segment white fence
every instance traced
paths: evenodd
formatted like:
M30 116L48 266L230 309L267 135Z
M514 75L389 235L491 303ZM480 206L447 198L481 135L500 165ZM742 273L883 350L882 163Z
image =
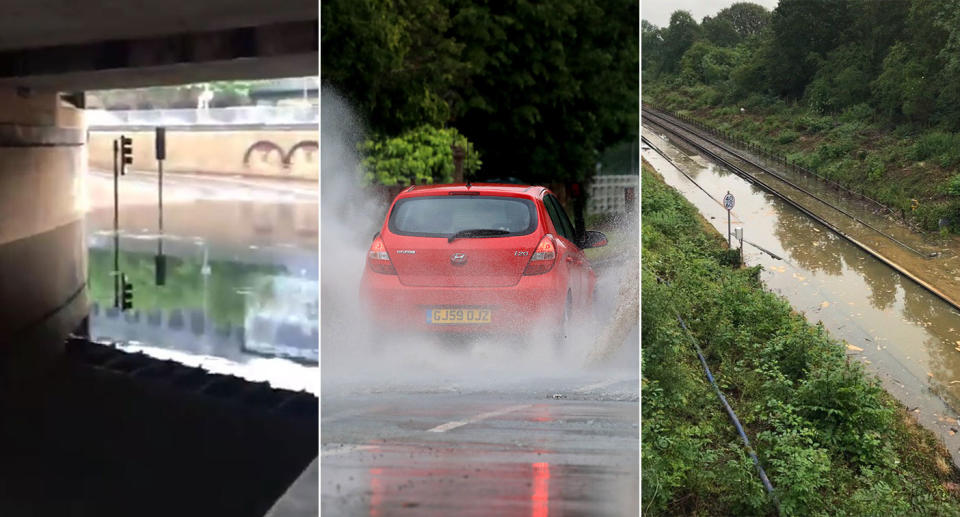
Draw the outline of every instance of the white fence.
M137 126L218 126L251 125L317 125L319 121L319 110L317 106L242 106L244 107L212 108L204 110L190 109L126 110L86 110L87 122L90 128Z
M599 175L594 177L590 189L587 207L587 214L621 214L627 212L626 197L627 189L632 188L634 196L634 204L639 194L639 175Z

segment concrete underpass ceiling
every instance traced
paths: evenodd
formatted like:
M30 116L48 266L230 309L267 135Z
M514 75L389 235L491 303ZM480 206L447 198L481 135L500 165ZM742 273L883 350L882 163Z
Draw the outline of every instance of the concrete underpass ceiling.
M0 84L65 91L187 83L213 80L248 79L316 75L319 48L318 25L319 12L317 0L290 0L279 2L256 0L137 0L121 2L107 0L80 2L68 0L0 0Z

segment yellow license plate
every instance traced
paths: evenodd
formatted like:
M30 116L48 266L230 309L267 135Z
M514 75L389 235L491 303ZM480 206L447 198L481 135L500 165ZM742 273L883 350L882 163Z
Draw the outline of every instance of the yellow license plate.
M445 309L427 309L427 322L433 324L482 324L491 323L491 311L487 309L461 309L455 308Z

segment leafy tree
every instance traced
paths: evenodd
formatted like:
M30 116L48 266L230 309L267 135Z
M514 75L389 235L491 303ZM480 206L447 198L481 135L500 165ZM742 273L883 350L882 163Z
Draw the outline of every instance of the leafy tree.
M461 60L462 45L446 34L451 25L450 13L445 1L437 0L325 0L322 4L321 40L322 46L321 76L323 81L344 94L363 115L369 128L378 133L394 134L422 124L439 125L450 119L457 98L457 88L470 66Z
M909 15L911 4L910 0L887 0L883 2L878 2L874 0L850 0L850 7L851 16L854 22L851 27L850 41L858 42L866 51L866 58L874 76L878 74L884 58L891 47L905 36L906 21Z
M847 28L852 24L847 1L827 0L781 0L772 15L771 26L773 31L771 59L766 64L771 85L776 92L784 96L796 98L802 95L807 85L813 77L823 57L842 43Z
M839 48L831 52L818 69L814 78L806 90L805 97L808 105L818 111L837 112L869 99L871 92L869 84L872 78L869 66L869 56L866 49L856 44L851 44Z
M452 123L482 150L486 175L519 177L532 182L561 181L584 181L593 173L599 151L628 137L636 131L638 106L637 3L624 0L559 0L541 1L519 0L515 2L485 4L463 1L455 13L453 32L465 46L463 54L474 72L463 90L463 110Z
M884 62L882 72L872 84L873 98L879 110L887 116L896 119L902 117L918 119L924 118L932 106L932 91L924 85L925 69L907 43L897 43L889 52Z
M467 153L464 162L464 172L466 176L477 171L481 164L478 154L471 143L455 129L439 129L432 126L425 125L405 132L398 136L367 140L360 145L360 150L365 156L361 164L366 181L385 185L447 183L453 181L454 165L451 145L458 145L465 149Z
M532 181L583 181L591 175L599 151L636 133L638 100L637 68L639 64L636 2L625 0L517 0L497 4L466 0L330 0L322 4L323 80L348 96L375 134L394 136L423 125L455 127L482 151L488 175L513 175Z
M735 49L717 47L703 40L694 43L681 59L680 75L681 81L685 84L692 85L699 83L715 85L727 81L733 68L737 63L739 55Z
M944 70L945 64L941 58L941 50L949 37L949 30L940 22L944 19L949 2L941 1L913 2L907 18L905 34L909 34L909 38L892 46L883 61L881 72L871 85L875 103L881 112L894 119L905 119L922 123L928 122L936 113L938 95L942 92L949 96L951 89L945 85L945 79L950 74Z
M772 36L770 31L739 45L737 49L740 58L730 71L730 87L729 96L733 99L740 99L745 98L754 93L766 93L770 90L767 63L772 61L773 47L769 40Z
M701 33L701 28L692 17L688 11L675 11L671 16L669 25L665 31L664 39L663 68L666 72L672 73L678 71L683 54L690 48Z
M718 46L732 46L737 44L741 39L734 26L730 20L717 17L712 18L708 16L703 19L701 25L703 36L710 42Z
M654 80L659 74L663 62L664 42L662 29L643 19L641 25L641 50L642 80Z
M729 23L740 39L746 39L758 35L762 32L769 26L771 18L771 14L767 9L760 5L748 2L738 2L718 12L715 18L716 20Z

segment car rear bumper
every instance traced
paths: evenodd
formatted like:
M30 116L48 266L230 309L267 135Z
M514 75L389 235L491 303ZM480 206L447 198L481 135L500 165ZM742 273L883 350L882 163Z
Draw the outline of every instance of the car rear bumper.
M541 328L551 328L558 325L561 318L567 290L560 276L548 273L543 275L523 276L516 285L507 287L419 287L402 285L397 275L383 275L366 270L361 285L361 299L371 322L385 330L399 330L436 333L485 333L518 334ZM436 308L470 308L491 310L490 323L439 324L428 323L427 311Z

